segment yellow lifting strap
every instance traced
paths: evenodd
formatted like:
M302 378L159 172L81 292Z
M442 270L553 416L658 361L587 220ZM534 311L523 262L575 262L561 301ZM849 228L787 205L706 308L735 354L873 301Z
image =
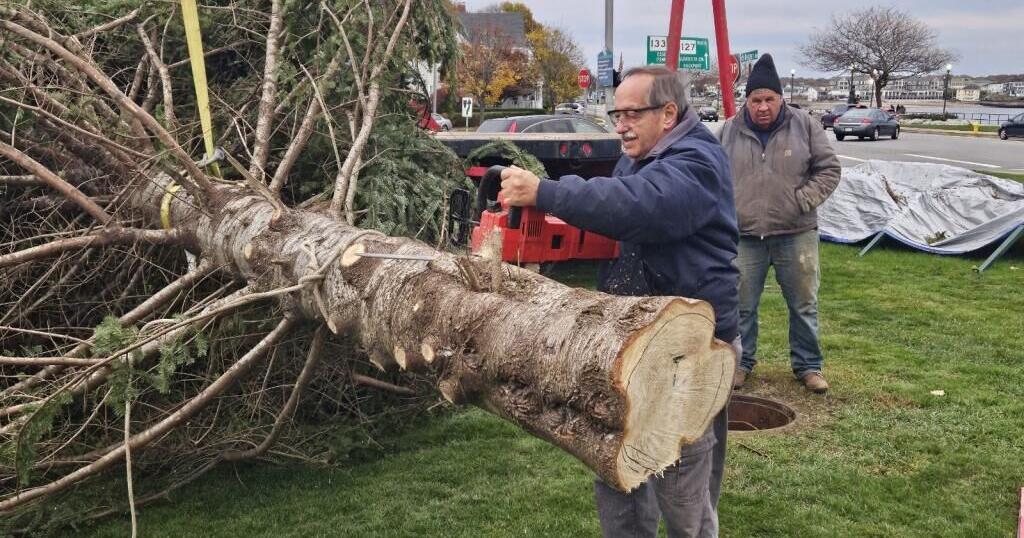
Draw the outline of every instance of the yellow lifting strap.
M165 192L161 201L160 214L160 218L163 229L171 229L172 225L171 218L171 201L174 194L181 188L180 185L172 181L165 188Z
M201 34L196 0L181 0L181 7L196 95L196 100L198 108L207 160L212 157L215 151L213 131L209 103L208 90ZM214 162L210 165L212 171L217 177L221 176L218 164Z

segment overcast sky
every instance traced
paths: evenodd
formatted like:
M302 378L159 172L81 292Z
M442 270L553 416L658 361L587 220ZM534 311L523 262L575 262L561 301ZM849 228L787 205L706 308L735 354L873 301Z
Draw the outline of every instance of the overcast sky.
M956 52L960 58L954 65L953 74L983 75L1024 72L1024 0L902 0L897 3L859 4L835 0L726 0L731 49L734 53L756 49L759 53L770 52L782 77L794 68L798 76L829 76L837 73L815 72L799 64L798 46L807 42L810 33L828 27L831 15L846 12L852 6L895 5L928 24L937 33L939 44ZM614 8L614 47L616 66L621 52L626 68L646 63L646 35L667 35L671 0L616 0ZM595 69L597 55L604 46L604 0L518 0L530 7L539 23L567 30L582 48L589 66ZM715 57L711 0L686 0L682 35L705 37L710 41L711 54ZM476 11L497 4L498 0L466 0L467 11Z

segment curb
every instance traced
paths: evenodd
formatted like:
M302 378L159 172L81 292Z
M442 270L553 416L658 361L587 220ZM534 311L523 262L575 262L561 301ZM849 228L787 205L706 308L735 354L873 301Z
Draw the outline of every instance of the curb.
M952 136L970 137L977 138L979 137L998 138L998 133L982 132L956 131L952 130L912 127L900 126L901 131L906 132L933 134Z

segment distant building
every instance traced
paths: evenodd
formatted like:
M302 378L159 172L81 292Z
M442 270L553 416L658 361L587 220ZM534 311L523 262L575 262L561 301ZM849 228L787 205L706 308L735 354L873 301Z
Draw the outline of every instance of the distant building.
M937 75L925 75L892 80L882 89L882 100L910 100L943 99L943 91L946 86L946 75L942 73ZM1001 83L994 83L988 78L961 76L950 76L948 82L949 94L962 101L977 102L985 95L1005 95L1024 98L1024 81ZM822 96L834 100L844 100L849 96L850 76L846 74L829 78L829 87L823 88ZM873 81L869 76L858 74L853 77L854 92L858 99L865 100L873 97Z
M976 102L980 100L981 90L979 86L974 84L967 84L956 91L956 99L963 102Z
M1006 93L1006 85L1003 83L991 83L983 87L983 91L991 95L1001 95Z
M951 76L949 80L949 88L955 91L959 90L970 84L977 84L972 77L961 75L958 76Z

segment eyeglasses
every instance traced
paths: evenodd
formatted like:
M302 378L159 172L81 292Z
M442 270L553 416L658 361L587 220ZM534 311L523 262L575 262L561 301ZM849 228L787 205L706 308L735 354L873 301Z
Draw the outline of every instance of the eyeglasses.
M620 109L608 111L607 114L612 124L616 124L624 120L630 122L634 122L645 112L662 108L666 104L659 104L642 108L632 109Z

